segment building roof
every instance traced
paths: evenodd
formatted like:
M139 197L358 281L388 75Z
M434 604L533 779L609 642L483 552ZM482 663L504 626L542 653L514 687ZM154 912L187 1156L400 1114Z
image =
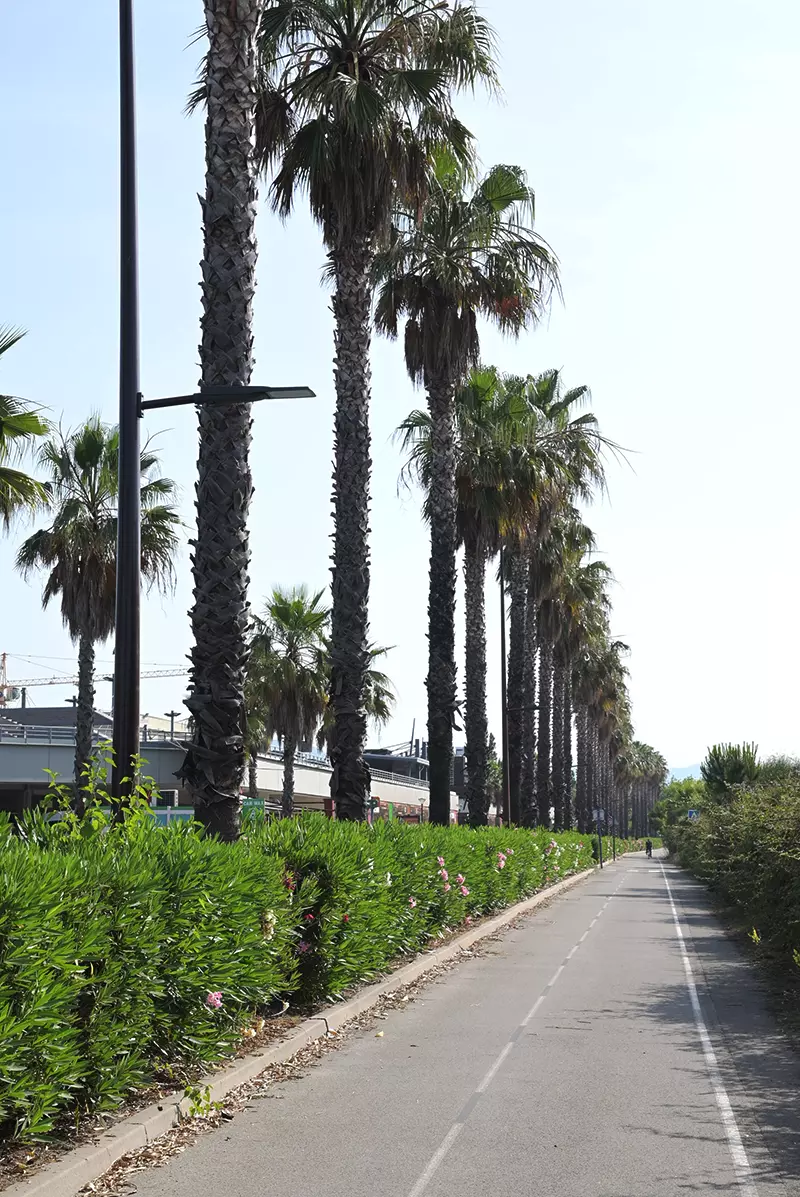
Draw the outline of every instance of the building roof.
M0 708L0 717L4 722L23 726L56 727L74 727L76 723L76 709L71 705L66 705L51 707ZM93 727L111 727L113 722L110 716L96 710L93 713Z

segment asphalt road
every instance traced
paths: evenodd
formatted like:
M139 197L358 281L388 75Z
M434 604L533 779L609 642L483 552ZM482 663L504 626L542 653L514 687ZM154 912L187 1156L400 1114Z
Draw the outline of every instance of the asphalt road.
M162 1168L134 1177L140 1197L197 1197L198 1193L247 1197L590 1197L679 1197L684 1194L729 1194L740 1197L800 1197L800 1063L782 1041L766 1008L758 980L715 921L702 888L667 863L635 856L619 861L518 925L481 956L468 960L380 1024L382 1038L367 1030L327 1056L301 1080L269 1087L268 1095Z

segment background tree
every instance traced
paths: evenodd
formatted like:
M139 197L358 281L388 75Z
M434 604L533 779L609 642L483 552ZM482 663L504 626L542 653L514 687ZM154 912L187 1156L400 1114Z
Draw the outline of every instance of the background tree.
M78 692L75 764L76 803L80 805L80 789L92 748L95 644L106 640L114 632L115 612L119 434L116 427L107 426L95 415L75 431L49 439L41 449L38 462L47 475L48 508L53 521L27 538L18 551L16 566L26 577L36 570L46 571L43 605L58 597L65 627L78 647ZM176 488L172 480L160 476L158 455L146 445L140 456L141 488L141 573L146 586L166 592L172 588L180 522L175 506Z
M259 35L260 88L257 131L260 162L273 179L274 206L288 216L298 192L308 194L312 215L321 226L334 287L336 415L334 437L334 540L330 647L333 724L330 739L332 789L338 818L363 819L370 777L363 755L366 733L365 680L370 664L368 643L370 439L369 428L371 310L374 254L388 233L393 208L400 199L417 211L429 191L431 153L444 147L454 160L465 162L471 154L471 137L452 112L451 93L482 78L494 83L491 31L471 3L422 0L265 0Z
M196 816L210 832L230 841L239 834L240 791L245 769L245 690L249 617L247 596L249 556L247 521L252 493L250 466L251 408L245 402L220 406L210 403L199 406L199 445L197 493L197 527L193 558L194 602L191 613L193 637L188 707L192 716L192 740L179 774L193 792ZM256 90L255 37L262 0L204 0L208 48L201 87L189 103L205 105L206 187L202 203L204 247L202 267L201 388L249 385L253 363L252 309L257 251L255 236L256 199L254 145Z
M42 485L13 464L41 437L48 433L48 425L39 412L27 406L25 402L15 397L0 394L0 521L7 528L15 513L25 510L34 510L46 499ZM0 326L0 358L25 335L22 330Z
M287 591L276 588L266 606L265 616L257 621L251 648L250 687L256 697L257 709L266 739L275 735L280 739L283 756L282 814L286 817L293 813L294 780L294 761L299 744L315 736L325 714L327 673L325 658L325 632L329 617L329 610L322 606L322 591L310 596L304 586Z
M457 530L455 394L471 366L478 366L480 351L478 317L485 317L513 336L536 322L547 308L553 288L558 286L557 263L550 249L533 230L534 196L520 167L495 166L471 193L468 175L443 156L438 159L435 184L421 214L415 205L399 211L390 248L375 263L381 283L376 306L376 324L388 337L397 337L400 318L405 318L405 359L409 376L427 390L432 457L428 500L431 532L429 607L428 726L430 769L430 820L447 824L456 704L455 613Z
M754 743L732 744L716 744L708 749L706 757L701 766L701 774L709 795L716 799L730 798L733 786L756 782L759 778L760 770L757 747Z

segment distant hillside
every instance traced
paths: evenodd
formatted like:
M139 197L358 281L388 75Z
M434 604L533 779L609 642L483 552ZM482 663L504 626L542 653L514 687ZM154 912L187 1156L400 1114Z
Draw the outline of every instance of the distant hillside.
M670 775L671 779L680 780L691 777L700 779L701 775L701 768L700 763L692 766L677 768L670 768Z

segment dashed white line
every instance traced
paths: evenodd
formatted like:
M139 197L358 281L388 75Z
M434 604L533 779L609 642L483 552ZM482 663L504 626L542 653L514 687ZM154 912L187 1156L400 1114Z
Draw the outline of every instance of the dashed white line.
M611 895L557 969L527 1014L518 1026L468 1100L457 1120L453 1124L437 1150L409 1193L407 1197L421 1197L457 1138L481 1095L486 1091L520 1036L521 1032L534 1017L564 970L568 961L572 958L589 934L613 896Z
M661 870L672 912L673 920L680 949L693 1014L710 1080L726 1136L734 1170L742 1197L759 1197L753 1180L753 1174L736 1120L720 1071L716 1055L703 1016L697 988L683 932L669 881L662 863Z

